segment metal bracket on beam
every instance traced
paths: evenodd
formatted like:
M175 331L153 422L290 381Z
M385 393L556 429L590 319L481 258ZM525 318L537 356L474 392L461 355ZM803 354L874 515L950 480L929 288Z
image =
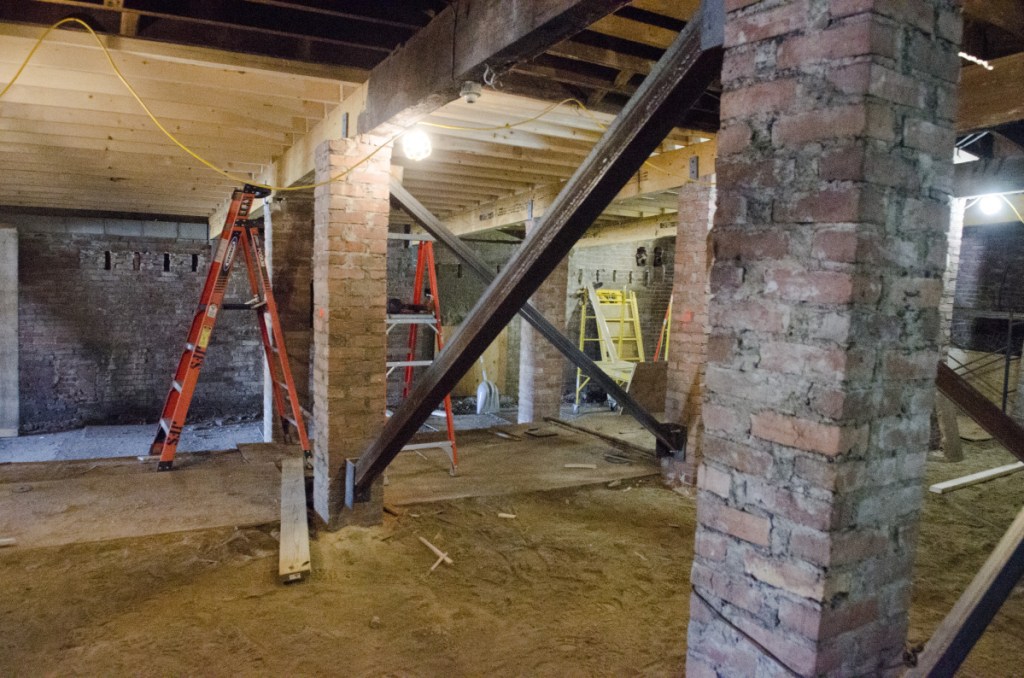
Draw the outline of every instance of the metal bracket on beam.
M367 485L361 489L356 487L355 481L356 475L356 459L346 459L345 466L345 494L344 501L346 509L353 509L356 503L364 503L370 501L371 493L371 486Z
M685 459L687 442L687 427L677 424L670 423L661 425L664 436L672 441L671 446L665 443L662 437L658 437L656 441L656 457L660 459L668 457L674 457L681 460Z

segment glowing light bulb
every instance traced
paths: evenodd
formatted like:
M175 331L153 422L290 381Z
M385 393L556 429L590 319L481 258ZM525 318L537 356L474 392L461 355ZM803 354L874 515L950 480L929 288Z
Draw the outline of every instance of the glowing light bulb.
M991 194L982 197L979 201L978 206L983 214L990 216L997 214L1002 210L1003 204L1002 198L996 194Z
M405 133L402 137L402 146L404 154L409 160L418 161L425 159L431 154L432 148L429 136L422 129L414 129Z

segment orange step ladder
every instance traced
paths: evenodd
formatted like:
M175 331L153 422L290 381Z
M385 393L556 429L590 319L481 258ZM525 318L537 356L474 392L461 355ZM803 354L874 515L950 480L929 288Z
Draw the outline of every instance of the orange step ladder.
M428 235L410 235L400 234L401 239L414 241L418 247L416 272L411 306L416 310L412 313L388 313L387 318L387 330L389 334L396 326L403 325L409 327L408 353L405 361L388 361L387 366L389 376L395 369L404 368L403 397L408 397L416 368L430 365L433 360L416 360L418 329L422 324L434 332L437 352L441 351L444 346L436 270L432 237ZM451 467L450 471L453 476L457 474L458 458L450 393L443 400L446 422L446 440L421 442L415 437L402 450L413 450L440 447L448 454ZM428 286L429 302L425 304L423 295L425 273Z
M158 470L165 471L171 469L214 326L221 311L249 308L255 311L269 371L275 408L279 415L286 440L292 439L295 432L307 458L311 450L289 363L265 257L257 227L247 220L254 198L267 196L269 192L248 185L234 191L216 253L212 262L188 336L160 417L159 423L149 455L159 455ZM245 304L222 304L228 282L239 252L243 253L253 299Z

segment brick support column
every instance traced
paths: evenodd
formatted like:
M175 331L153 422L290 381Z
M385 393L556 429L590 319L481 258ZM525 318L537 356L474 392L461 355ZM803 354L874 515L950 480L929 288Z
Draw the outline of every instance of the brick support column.
M951 185L960 19L954 0L827 2L815 0L727 1L726 45L717 168L718 192L709 314L711 332L704 407L703 462L699 470L698 514L686 675L896 675L903 650L939 344L940 313Z
M315 435L314 450L314 508L331 529L347 524L353 513L343 509L345 459L358 457L384 424L386 401L385 364L386 260L389 208L390 148L386 148L343 178L315 189L313 252L314 313L314 375L313 398ZM316 178L318 182L343 172L387 140L382 137L363 135L358 138L324 142L316 150ZM377 506L369 508L369 520L380 519L380 494L376 493Z
M562 397L563 377L565 361L561 353L527 322L521 323L518 404L518 423L542 422L545 417L559 417ZM568 278L568 256L552 272L530 299L530 303L553 325L560 330L565 331ZM528 231L532 226L533 222L527 221Z
M704 375L707 353L708 274L711 261L708 240L715 209L715 187L711 176L680 187L679 223L677 228L672 310L665 411L669 420L686 426L688 430L687 453L685 459L672 464L672 481L695 485L700 456L700 418L704 387Z
M280 319L284 333L289 362L301 406L311 412L311 351L313 336L311 324L312 309L313 191L288 191L278 195L270 205L270 217L265 220L265 247ZM264 440L280 440L280 427L274 410L267 369L264 364Z
M20 416L19 383L19 299L18 233L15 228L0 224L0 437L13 437L18 435Z
M942 298L940 304L940 359L945 360L950 346L951 328L963 230L966 199L960 198L951 200L946 263L942 279L943 283ZM940 444L947 461L960 461L963 457L956 407L941 394L937 394L935 414L932 418L930 449Z

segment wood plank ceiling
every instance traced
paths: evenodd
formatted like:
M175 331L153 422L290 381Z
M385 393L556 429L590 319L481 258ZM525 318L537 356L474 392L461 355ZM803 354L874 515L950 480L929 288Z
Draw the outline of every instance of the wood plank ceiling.
M158 118L182 141L214 164L244 178L254 177L331 110L379 62L447 5L447 0L405 0L401 2L309 0L18 0L0 3L0 83L8 82L44 27L68 16L80 17L108 39L116 61ZM17 83L0 102L0 178L6 189L0 203L13 208L180 217L210 216L237 182L207 170L160 133L116 78L91 37L78 30L61 30L51 35ZM410 188L443 216L495 198L567 178L611 119L700 3L696 0L636 0L631 5L499 78L498 87L472 106L457 101L431 117L429 122L454 127L491 127L533 116L550 102L575 97L594 111L589 117L563 107L530 124L501 132L430 128L436 151L430 161L414 167L396 154L396 162L407 165ZM717 99L711 92L691 117L680 124L711 131L717 126ZM608 218L646 214L674 202L670 195L622 207Z

